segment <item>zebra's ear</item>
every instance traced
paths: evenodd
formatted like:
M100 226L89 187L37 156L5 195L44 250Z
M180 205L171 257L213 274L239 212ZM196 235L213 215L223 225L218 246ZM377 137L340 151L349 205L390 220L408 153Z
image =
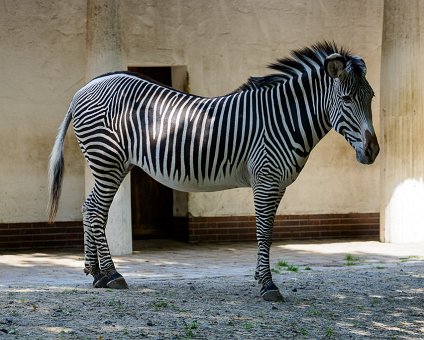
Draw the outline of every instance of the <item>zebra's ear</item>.
M341 78L345 71L346 63L346 62L345 58L341 55L337 53L335 53L330 55L325 59L324 63L324 67L327 74L332 78Z

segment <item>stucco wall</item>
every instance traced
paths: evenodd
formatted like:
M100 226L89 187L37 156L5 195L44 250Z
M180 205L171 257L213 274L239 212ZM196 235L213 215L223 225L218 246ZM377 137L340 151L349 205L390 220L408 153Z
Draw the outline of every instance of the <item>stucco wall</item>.
M368 78L379 98L379 89L383 2L374 0L342 1L291 0L235 1L145 1L142 7L137 0L123 1L123 27L128 63L133 66L168 65L187 65L190 78L190 88L192 93L209 96L225 94L237 87L251 75L264 75L271 72L264 67L278 58L286 56L290 50L324 40L333 40L365 58L368 68ZM278 212L291 214L314 213L379 212L379 161L370 167L357 164L354 152L342 137L332 132L317 146L303 172L295 183L289 187ZM189 211L193 216L246 215L254 214L252 195L249 189L239 189L222 192L212 193L194 193L189 195ZM377 99L373 104L374 118L377 134L379 130L379 108Z
M0 223L46 221L47 183L47 161L58 127L66 112L69 101L76 90L84 82L85 62L85 1L2 1L0 5L0 143ZM68 221L81 219L80 207L82 200L84 182L82 157L70 129L65 148L66 170L62 201L64 209L60 210L58 220Z
M191 0L180 1L158 0L146 1L122 0L120 4L123 51L129 66L187 65L192 93L209 96L225 94L237 87L252 75L264 75L270 72L264 67L277 58L286 56L291 49L302 47L323 39L334 40L362 56L368 64L368 78L379 98L379 92L382 16L382 0L335 1L298 0L228 1ZM86 60L86 0L72 0L47 2L30 0L17 2L5 0L0 5L0 116L0 223L46 221L45 210L47 198L47 160L58 126L63 118L72 95L85 82ZM289 188L278 213L288 213L377 212L379 208L379 162L371 166L363 166L356 163L354 154L343 138L331 132L317 147L296 183ZM84 168L82 156L70 129L65 148L66 171L58 221L81 220L80 208L84 194ZM189 212L194 216L237 215L253 214L252 195L248 189L209 193L189 194ZM373 105L377 134L379 105L377 99Z

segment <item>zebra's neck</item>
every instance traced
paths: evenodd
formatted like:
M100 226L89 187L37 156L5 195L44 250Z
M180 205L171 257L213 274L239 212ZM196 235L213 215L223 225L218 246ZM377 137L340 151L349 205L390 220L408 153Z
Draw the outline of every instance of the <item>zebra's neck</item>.
M287 79L279 84L254 90L261 92L262 110L262 115L266 132L270 143L275 143L284 145L287 149L287 153L294 149L300 155L307 157L316 144L330 131L331 127L325 103L331 98L331 84L328 79L320 72L313 73L304 75L303 77Z

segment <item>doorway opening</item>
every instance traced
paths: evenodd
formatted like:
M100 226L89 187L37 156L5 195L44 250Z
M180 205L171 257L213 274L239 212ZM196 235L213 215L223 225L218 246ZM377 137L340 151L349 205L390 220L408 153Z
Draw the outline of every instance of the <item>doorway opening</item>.
M133 240L164 239L170 239L182 241L188 241L188 221L187 216L188 212L187 199L187 194L173 190L161 184L152 178L139 168L135 166L131 171L131 196L132 232ZM184 91L187 87L187 71L185 66L175 66L173 67L128 67L128 71L136 73L142 76L146 76L165 85L172 87L178 90Z

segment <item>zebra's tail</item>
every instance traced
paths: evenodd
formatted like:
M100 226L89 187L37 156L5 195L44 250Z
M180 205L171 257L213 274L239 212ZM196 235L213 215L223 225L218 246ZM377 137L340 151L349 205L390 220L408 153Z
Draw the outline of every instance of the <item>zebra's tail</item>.
M64 169L64 141L67 130L72 119L72 103L62 123L59 128L52 151L50 155L49 164L48 175L49 189L49 197L47 209L49 223L53 223L57 213L61 191Z

